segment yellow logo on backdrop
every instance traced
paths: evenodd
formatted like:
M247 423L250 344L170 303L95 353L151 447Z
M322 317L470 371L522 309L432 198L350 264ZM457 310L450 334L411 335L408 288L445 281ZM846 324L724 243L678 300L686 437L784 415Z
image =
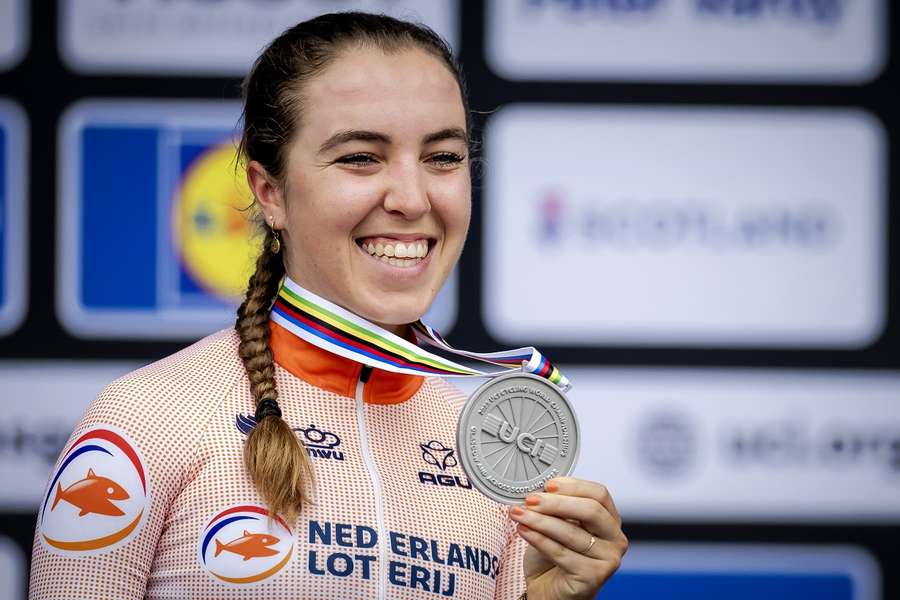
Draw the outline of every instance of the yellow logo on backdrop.
M239 300L245 290L260 248L261 241L246 208L253 199L245 178L235 173L235 146L230 140L212 147L194 160L182 176L181 186L173 203L173 235L183 267L201 288L221 298L231 301Z

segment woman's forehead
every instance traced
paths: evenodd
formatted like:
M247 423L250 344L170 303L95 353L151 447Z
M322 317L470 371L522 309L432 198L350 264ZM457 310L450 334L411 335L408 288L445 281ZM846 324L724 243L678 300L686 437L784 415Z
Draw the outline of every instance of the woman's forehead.
M303 114L303 126L312 137L331 136L335 129L358 129L391 128L395 135L403 132L416 133L424 129L441 129L445 127L465 127L465 112L458 84L449 69L436 57L416 49L387 53L368 47L344 52L335 59L326 70L310 81L304 91Z

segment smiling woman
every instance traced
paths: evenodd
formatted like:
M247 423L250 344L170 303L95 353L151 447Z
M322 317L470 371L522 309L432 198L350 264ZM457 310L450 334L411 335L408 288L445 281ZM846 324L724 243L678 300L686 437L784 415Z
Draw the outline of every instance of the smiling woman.
M284 150L284 161L278 179L251 156L247 174L260 208L273 228L281 231L285 246L284 261L289 276L311 291L397 333L424 314L459 257L468 228L471 191L465 109L458 81L444 60L416 47L382 49L362 42L338 51L327 68L303 86L294 136Z
M268 231L234 326L111 384L91 406L62 455L39 512L32 564L32 598L416 598L439 596L475 599L520 597L541 598L591 598L617 567L627 545L614 503L603 485L565 477L550 479L520 506L506 507L477 492L462 470L453 445L463 395L434 373L475 374L411 344L430 329L419 322L460 257L471 215L470 119L461 72L445 43L428 28L378 15L344 13L321 16L287 30L264 50L246 81L241 151L259 225ZM562 377L543 360L549 379Z

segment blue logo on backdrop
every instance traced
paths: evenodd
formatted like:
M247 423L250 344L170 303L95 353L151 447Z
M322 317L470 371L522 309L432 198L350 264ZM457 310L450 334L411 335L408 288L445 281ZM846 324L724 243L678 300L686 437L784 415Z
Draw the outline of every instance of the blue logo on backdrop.
M777 19L826 25L834 25L840 21L845 11L845 0L681 0L692 4L698 16L709 18L732 19L743 21L767 19ZM639 16L654 14L672 3L665 0L523 0L524 11L553 7L577 15Z
M19 325L25 313L25 246L23 232L25 228L25 158L27 154L25 141L26 129L24 112L17 105L11 102L0 100L0 335L10 332Z
M880 569L873 556L861 548L846 545L746 544L649 543L637 542L632 546L622 567L603 589L603 599L620 600L636 598L665 598L675 600L710 600L724 598L732 600L790 600L811 598L835 600L878 600Z
M60 277L62 321L70 331L87 336L193 338L232 322L235 302L246 283L253 254L252 228L244 209L253 198L235 172L234 128L240 111L233 103L96 102L79 103L65 115L62 130L62 151Z
M700 200L651 203L634 199L623 201L594 200L576 201L557 190L542 193L535 203L537 237L549 246L571 243L596 247L627 249L645 248L663 250L690 246L707 248L712 251L752 251L778 248L799 251L817 251L833 247L839 238L839 228L836 215L824 205L809 203L801 207L773 203L766 206L749 207L731 214L723 211L717 202Z
M582 14L587 13L603 13L615 15L649 14L663 4L665 0L524 0L526 10L551 6L556 6L574 13Z
M839 22L844 12L844 5L846 0L696 0L696 10L699 15L712 17L733 18L745 21L753 19L770 18L788 19L794 21L828 25L833 25Z

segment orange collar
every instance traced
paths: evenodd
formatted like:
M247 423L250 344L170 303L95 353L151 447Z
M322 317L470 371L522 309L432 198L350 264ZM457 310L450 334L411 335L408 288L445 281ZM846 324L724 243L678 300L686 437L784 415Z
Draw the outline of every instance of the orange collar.
M363 365L357 362L337 355L320 348L300 338L271 320L270 323L270 346L276 362L289 372L312 385L340 395L353 398ZM363 402L379 404L396 404L406 401L418 391L424 381L424 377L394 373L375 368L364 387Z

